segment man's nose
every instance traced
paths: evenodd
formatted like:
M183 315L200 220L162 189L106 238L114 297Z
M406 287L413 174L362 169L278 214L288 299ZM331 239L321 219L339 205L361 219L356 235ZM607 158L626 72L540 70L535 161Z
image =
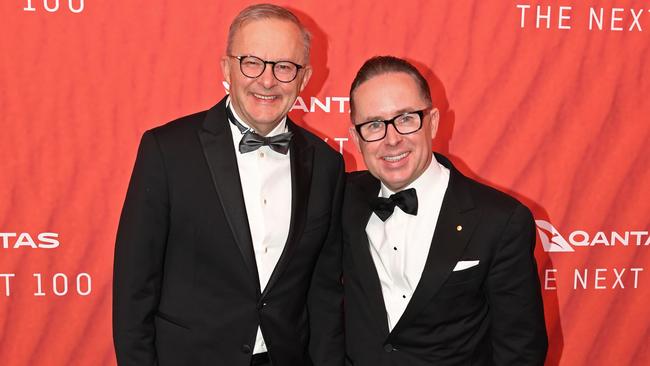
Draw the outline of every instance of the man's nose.
M398 133L394 125L390 124L391 125L387 125L387 129L385 138L384 139L387 144L391 145L395 145L399 143L402 139L402 135Z
M271 65L267 64L263 73L258 77L258 81L267 89L271 88L272 87L277 84L277 80L273 74L273 65Z

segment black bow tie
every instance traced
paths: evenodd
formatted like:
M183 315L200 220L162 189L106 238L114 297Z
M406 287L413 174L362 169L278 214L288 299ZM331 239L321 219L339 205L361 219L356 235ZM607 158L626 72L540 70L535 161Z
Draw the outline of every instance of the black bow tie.
M416 191L413 187L409 189L404 190L391 195L389 198L377 197L371 202L371 208L382 221L386 221L393 213L395 206L397 206L404 212L411 215L417 215L418 208L418 204Z
M269 146L269 148L279 153L286 155L289 149L289 146L293 132L288 132L269 137L265 137L247 128L235 118L229 106L226 110L228 118L240 131L243 135L243 136L239 144L239 149L240 153L245 153L257 150L262 146Z

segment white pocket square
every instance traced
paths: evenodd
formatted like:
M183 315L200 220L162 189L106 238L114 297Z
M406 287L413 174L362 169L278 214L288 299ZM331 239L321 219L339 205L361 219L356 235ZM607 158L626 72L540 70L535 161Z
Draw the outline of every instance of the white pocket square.
M479 264L479 260L470 260L468 261L458 261L455 267L454 267L453 271L461 271L478 265Z

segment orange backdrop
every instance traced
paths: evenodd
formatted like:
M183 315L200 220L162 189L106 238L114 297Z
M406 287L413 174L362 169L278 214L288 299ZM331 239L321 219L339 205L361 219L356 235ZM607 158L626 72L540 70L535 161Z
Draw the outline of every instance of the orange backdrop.
M290 115L344 153L348 170L364 169L362 161L348 137L347 93L353 76L365 59L378 54L392 54L413 60L429 78L443 120L434 145L466 174L513 194L534 210L540 235L537 251L550 343L547 365L650 365L650 316L646 306L650 295L650 166L649 162L650 110L650 15L648 1L527 1L521 0L349 1L279 3L291 7L313 32L314 77ZM111 284L113 247L118 218L141 132L171 119L210 107L224 95L218 61L223 52L228 23L249 1L13 0L0 3L0 303L0 364L5 365L115 365L111 335Z

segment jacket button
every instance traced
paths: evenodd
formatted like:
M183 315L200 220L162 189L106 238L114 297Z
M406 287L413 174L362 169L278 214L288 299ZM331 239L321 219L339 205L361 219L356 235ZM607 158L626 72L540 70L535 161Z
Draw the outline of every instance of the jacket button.
M243 345L242 345L241 349L243 353L247 354L251 353L251 347L249 345L245 344Z
M384 350L389 353L395 350L392 344L388 344L384 345Z

